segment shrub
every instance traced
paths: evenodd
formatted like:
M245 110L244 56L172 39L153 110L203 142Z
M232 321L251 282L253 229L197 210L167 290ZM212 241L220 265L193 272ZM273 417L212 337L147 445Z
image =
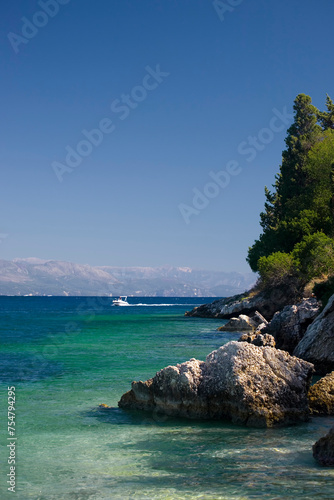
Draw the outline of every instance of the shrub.
M295 267L292 255L287 253L280 252L276 252L266 257L261 257L258 262L258 265L261 283L266 287L272 287L279 286L286 283L295 273Z
M334 274L334 240L321 232L319 232L305 236L300 243L296 244L292 253L292 257L295 263L300 278L306 282L316 278L325 277Z

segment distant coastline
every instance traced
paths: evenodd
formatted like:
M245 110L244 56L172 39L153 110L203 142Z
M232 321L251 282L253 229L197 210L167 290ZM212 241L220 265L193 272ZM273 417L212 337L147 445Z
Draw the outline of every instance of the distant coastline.
M190 268L165 266L161 267L127 267L105 266L96 267L63 261L43 260L33 258L26 259L0 260L0 295L17 296L110 296L126 295L136 297L145 296L168 297L225 297L244 292L255 283L257 276L253 273L248 273L196 270Z

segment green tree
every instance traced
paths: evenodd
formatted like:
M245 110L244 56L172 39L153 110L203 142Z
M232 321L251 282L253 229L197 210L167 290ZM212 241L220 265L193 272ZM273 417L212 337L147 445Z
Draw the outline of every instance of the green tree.
M309 153L305 167L305 171L309 180L309 184L305 192L305 199L307 204L316 214L316 220L314 226L315 231L322 231L329 236L334 237L334 130L330 129L324 133L322 141L315 145Z
M320 122L323 127L324 130L330 129L334 129L334 104L332 100L327 93L326 102L327 112L319 112L318 117L319 122Z
M295 118L293 123L287 132L287 136L285 140L287 148L282 154L282 163L279 175L275 185L276 190L275 205L276 219L281 220L288 216L289 217L297 215L300 209L299 200L307 183L307 177L303 168L306 163L308 153L315 143L321 139L322 129L317 123L319 112L316 107L312 105L311 98L304 94L299 94L295 100L294 105Z
M282 154L282 164L272 192L265 188L265 210L260 215L260 223L264 231L249 249L247 260L253 271L258 271L258 262L261 257L266 257L275 252L290 253L298 242L306 235L322 230L327 215L320 216L317 203L312 203L312 186L314 176L311 169L307 168L309 153L317 144L321 144L324 138L324 133L318 122L320 112L312 104L311 98L304 94L299 94L294 102L294 121L287 132L287 136L285 140L287 148ZM332 176L334 185L334 166Z

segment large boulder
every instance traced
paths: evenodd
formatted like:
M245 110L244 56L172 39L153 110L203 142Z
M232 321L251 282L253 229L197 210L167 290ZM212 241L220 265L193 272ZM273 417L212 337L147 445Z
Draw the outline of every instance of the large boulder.
M333 371L334 369L334 295L332 295L325 308L308 327L304 336L298 344L293 353L296 356L313 363L318 374L324 375Z
M297 305L289 305L284 307L282 311L276 312L273 318L267 326L265 332L274 336L276 343L276 347L279 349L285 350L292 354L297 345L304 335L307 328L319 313L319 304L315 298L307 298L309 299L304 299Z
M334 371L322 378L310 388L308 395L310 409L313 414L322 415L334 415Z
M319 439L313 446L313 455L316 460L323 466L329 466L334 467L334 426L326 436Z
M246 315L240 315L236 318L232 318L224 325L218 328L218 331L250 331L254 330L258 326L258 322L254 321L253 319Z
M266 427L289 424L307 420L309 413L307 394L314 367L309 363L291 356L286 352L269 347L258 347L248 343L232 341L209 354L205 362L192 359L188 362L165 368L157 373L155 377L144 382L133 382L131 390L122 396L118 406L125 409L155 410L168 415L192 418L211 419L229 418L234 422L249 426Z

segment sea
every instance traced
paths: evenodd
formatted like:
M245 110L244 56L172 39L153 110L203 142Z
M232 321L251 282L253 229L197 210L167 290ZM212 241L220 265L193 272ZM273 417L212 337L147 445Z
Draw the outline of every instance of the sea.
M334 499L334 469L319 467L312 457L312 444L329 431L334 419L317 417L301 425L275 429L253 429L234 425L227 421L202 421L171 418L153 412L125 411L118 408L117 404L123 394L130 389L132 380L147 380L164 367L183 362L193 357L204 360L207 354L231 340L236 340L240 334L216 331L222 320L184 317L184 312L202 303L210 302L213 298L129 298L129 307L113 307L111 297L10 297L0 296L1 330L0 386L1 456L0 498L48 500L159 500L197 499L206 500L286 499L323 500ZM103 403L111 408L100 408Z

